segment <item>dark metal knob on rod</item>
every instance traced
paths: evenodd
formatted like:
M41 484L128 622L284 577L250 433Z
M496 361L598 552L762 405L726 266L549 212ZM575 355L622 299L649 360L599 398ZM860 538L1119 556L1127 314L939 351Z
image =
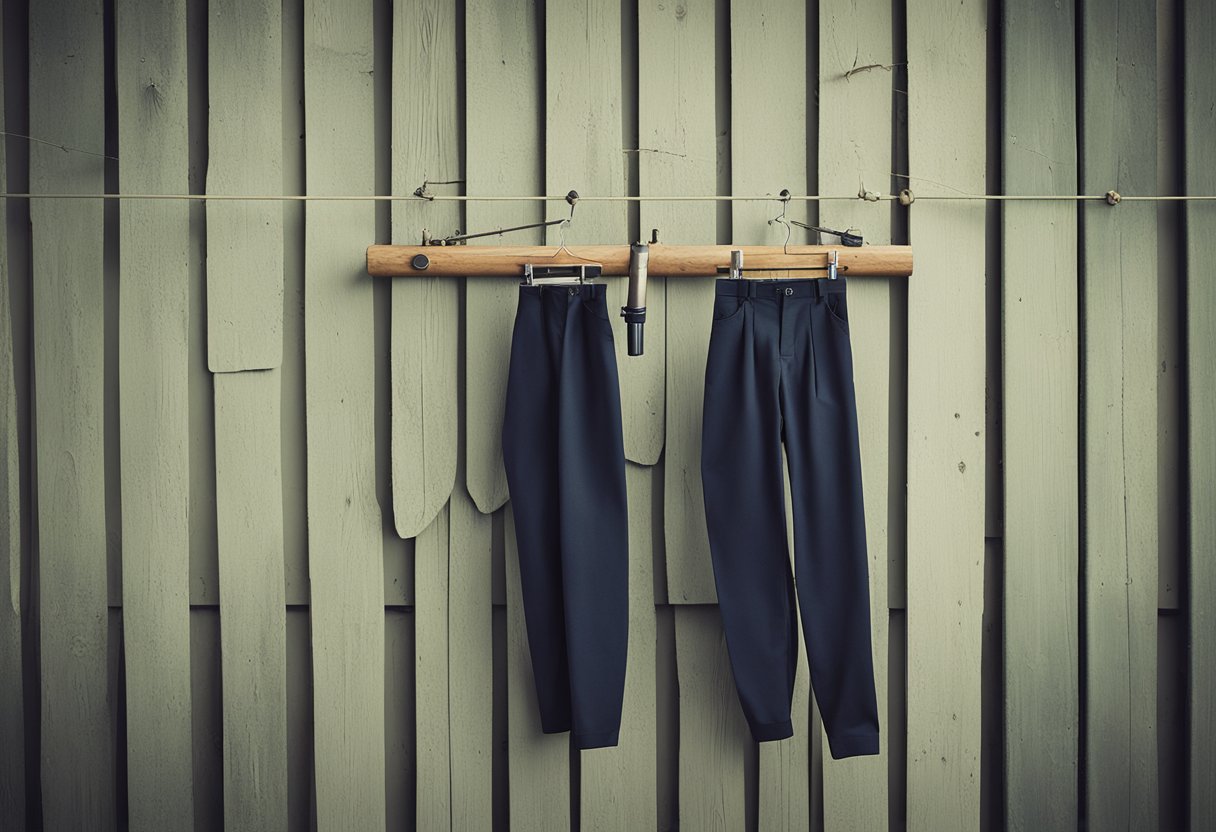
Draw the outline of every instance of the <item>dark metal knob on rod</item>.
M629 356L639 356L643 354L644 346L643 330L646 314L646 288L648 273L649 246L645 243L633 243L630 249L628 294L626 304L621 311L627 326L627 343Z

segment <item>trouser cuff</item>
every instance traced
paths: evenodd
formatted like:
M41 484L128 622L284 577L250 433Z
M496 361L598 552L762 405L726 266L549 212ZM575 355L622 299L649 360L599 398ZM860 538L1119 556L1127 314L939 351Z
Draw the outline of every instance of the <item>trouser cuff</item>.
M793 736L792 722L789 718L783 721L764 724L754 724L750 726L753 737L758 742L780 740Z
M618 746L619 730L590 733L576 733L572 735L575 747L579 749L589 749Z
M850 734L828 737L829 748L832 759L841 759L858 756L879 755L879 736L877 732L861 734Z

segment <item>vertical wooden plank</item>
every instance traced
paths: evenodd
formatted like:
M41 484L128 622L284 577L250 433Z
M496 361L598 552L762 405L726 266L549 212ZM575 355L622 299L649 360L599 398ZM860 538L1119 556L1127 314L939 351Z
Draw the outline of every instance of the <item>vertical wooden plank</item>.
M1191 804L1185 797L1190 780L1184 773L1189 756L1186 750L1186 722L1188 709L1185 696L1186 680L1186 641L1181 632L1186 624L1186 616L1169 612L1159 615L1158 644L1157 654L1159 686L1157 700L1157 721L1159 741L1157 757L1159 761L1159 818L1156 828L1164 830L1186 829Z
M41 774L44 828L109 829L114 827L114 785L106 676L107 594L103 432L103 286L98 254L103 248L103 205L97 200L34 200L30 206L32 234L36 437L41 696ZM30 4L30 132L76 150L39 143L30 144L30 189L36 192L100 192L104 190L103 27L101 2L49 1Z
M584 195L625 195L625 184L622 110L621 33L621 0L589 0L582 4L554 3L546 7L545 23L546 123L546 194L561 195L572 189ZM621 391L625 457L646 466L656 463L662 451L664 427L664 327L647 326L644 356L627 357L624 326L613 326ZM627 207L621 202L579 204L564 235L566 244L624 242L628 235ZM664 320L663 281L656 279L647 294L648 320ZM608 278L608 309L618 309L625 304L626 277ZM549 219L570 215L565 201L548 204ZM564 237L561 229L549 229L549 244L558 244Z
M541 130L543 122L541 62L536 3L526 0L466 0L465 50L466 130L466 193L481 195L536 195L544 185ZM466 280L465 317L465 427L467 488L479 510L488 514L500 508L509 498L502 457L501 437L512 328L518 291L514 281L498 278ZM465 210L468 229L479 231L538 222L544 213L540 202L468 202ZM504 238L486 238L485 244L539 244L543 237L540 231L527 231Z
M744 747L751 739L738 701L717 606L674 606L679 703L679 828L712 832L734 832L745 828L744 783Z
M601 830L633 830L654 828L657 821L657 750L656 623L653 586L652 471L633 464L626 464L629 511L629 646L619 743L617 747L588 750L581 753L581 828Z
M493 613L491 583L493 551L493 517L479 512L464 487L463 476L458 475L450 506L448 585L448 666L450 711L451 809L452 827L456 832L492 829L493 681Z
M1088 202L1081 209L1083 281L1084 439L1086 684L1086 816L1092 829L1152 829L1159 819L1157 749L1157 447L1158 315L1156 207L1150 203L1129 203L1116 207ZM1156 112L1156 8L1149 0L1126 0L1112 7L1083 4L1081 26L1080 192L1153 193L1157 183L1156 134L1142 114Z
M222 689L220 648L220 624L218 607L195 607L190 613L190 673L193 746L193 803L195 808L193 829L197 832L209 832L223 827ZM112 608L111 614L116 620L121 611ZM119 658L116 654L113 660L116 666ZM121 629L121 623L113 626Z
M276 194L284 192L282 126L282 3L271 0L215 0L208 5L207 52L208 137L206 186L208 194ZM277 368L283 359L283 278L284 206L276 202L215 201L206 203L207 241L207 339L209 368L214 372Z
M415 551L415 712L417 779L417 829L448 830L451 822L451 766L449 727L452 716L449 709L448 619L449 547L449 509L445 505L433 522L417 539ZM462 719L464 715L456 713L455 718Z
M910 220L911 240L917 252L916 276L908 285L907 688L907 809L909 830L974 830L980 826L981 712L984 562L985 448L985 209L982 202L923 202L913 204ZM984 193L986 168L986 3L981 0L913 0L908 10L908 127L910 183L916 194Z
M1157 220L1158 334L1157 357L1161 370L1157 383L1158 407L1157 494L1158 516L1158 610L1180 610L1185 582L1185 519L1183 514L1185 474L1185 306L1181 299L1185 286L1185 202L1164 201L1156 203ZM1185 155L1177 150L1183 146L1183 36L1181 0L1161 0L1156 5L1156 69L1158 106L1156 111L1157 173L1154 194L1183 194ZM1163 822L1184 807L1166 803L1173 797L1166 792L1169 772L1163 767L1158 773ZM1158 744L1163 754L1172 758L1172 764L1182 764L1168 740ZM1165 734L1167 724L1159 722L1159 734Z
M732 0L730 12L731 30L731 157L732 193L743 195L773 194L775 202L731 202L733 243L779 245L786 241L786 227L768 221L779 214L782 206L775 199L782 189L799 192L807 183L806 148L806 4L788 0ZM804 204L790 204L790 217L804 219ZM804 243L806 233L795 228L790 243Z
M309 611L307 607L296 607L287 610L287 665L288 779L288 828L294 832L308 832L315 829L315 784L313 776L315 752L311 674ZM386 647L392 642L386 637ZM390 735L386 724L386 736Z
M1007 823L1011 829L1074 829L1077 823L1078 673L1078 502L1077 207L1071 202L1011 202L1003 208L1003 255L1005 554L1005 684ZM1004 6L1003 128L1003 180L1006 194L1075 194L1077 186L1074 69L1074 10L1072 2L1040 1Z
M778 194L782 189L803 192L807 182L806 5L792 0L764 0L758 3L731 2L731 154L732 190L734 194ZM795 732L789 740L759 743L759 825L762 830L807 828L810 816L810 707L811 685L800 622L797 661L791 715ZM780 203L732 202L733 243L782 245L786 239L786 227L768 221L782 212ZM790 205L790 217L806 221L805 204ZM790 242L804 242L805 233L797 230Z
M379 513L375 493L372 288L359 259L349 255L365 246L375 218L372 203L313 203L308 207L305 258L305 342L308 520L314 702L316 804L319 829L385 827L383 556ZM305 7L306 182L308 194L369 194L373 192L372 7L370 0L354 3L331 0L307 0Z
M280 368L282 413L280 440L283 448L282 477L284 483L306 483L307 472L304 319L304 260L307 229L305 203L289 203L285 208L284 230L285 244L284 269L284 357ZM283 0L283 101L292 105L284 107L283 154L286 193L303 193L306 187L304 119L303 0ZM307 506L306 488L286 488L283 510L286 599L289 605L308 605ZM289 691L296 677L289 673Z
M217 501L221 611L220 624L223 694L224 812L226 830L284 829L287 825L287 663L280 424L281 371L277 370L216 374L214 381L215 396Z
M188 411L188 206L183 202L128 201L119 206L119 253L123 287L119 295L119 386L123 612L129 824L133 830L186 830L193 826L189 642ZM120 146L124 154L140 163L119 166L119 191L135 193L181 193L188 189L185 2L156 3L122 0L116 7L117 96Z
M415 537L430 525L451 494L455 475L457 443L457 359L459 283L447 278L392 280L391 386L393 519L400 537ZM434 180L461 179L455 5L448 0L394 4L392 111L392 193L411 193L427 178ZM392 238L395 243L418 244L425 226L437 235L449 234L460 225L458 202L394 201L392 211Z
M873 664L882 741L879 755L841 760L822 754L824 828L830 831L855 826L885 828L888 823L888 645L889 613L888 586L890 335L890 286L886 280L860 280L849 284L849 314L862 468L864 510L866 519ZM888 190L892 155L891 6L886 4L855 4L841 0L826 0L820 7L819 169L818 191L829 194ZM857 201L821 203L819 220L831 228L860 227L867 242L878 244L891 242L890 203Z
M215 468L214 389L213 376L208 363L207 304L208 280L206 202L196 201L189 204L189 249L188 264L189 286L189 365L188 369L190 500L187 511L190 529L190 602L193 607L219 604L219 590ZM187 63L189 158L188 182L191 193L205 193L207 176L209 102L206 96L208 69L208 8L204 3L187 2ZM196 791L196 828L210 819Z
M1209 785L1216 780L1216 698L1211 693L1216 684L1216 565L1212 557L1216 538L1216 426L1216 382L1210 370L1216 354L1216 324L1211 311L1216 308L1216 290L1211 279L1211 265L1216 259L1216 213L1211 202L1186 204L1186 322L1188 477L1189 654L1190 768L1190 829L1216 827L1216 797ZM1210 46L1216 33L1216 22L1204 3L1185 2L1184 99L1185 192L1191 194L1216 194L1216 150L1211 139L1216 132L1216 63L1211 59Z
M715 194L716 183L715 88L715 3L711 0L692 0L678 5L655 0L643 0L638 7L639 93L639 186L642 196ZM714 603L716 599L706 528L700 470L701 432L705 366L714 293L712 277L705 280L677 279L666 286L666 383L663 532L665 538L668 599L671 603ZM671 203L643 202L640 209L641 229L659 228L659 240L666 243L713 243L715 239L715 206L711 203Z
M386 767L386 821L388 830L422 828L414 822L418 795L416 757L416 740L414 722L415 677L414 632L415 617L409 608L393 606L385 609L386 721L385 726Z
M508 731L508 764L510 828L534 830L565 830L571 827L570 807L569 734L542 734L523 609L517 545L512 509L509 503L505 513L504 536L506 549L507 633L506 640Z
M20 495L20 458L17 417L13 335L11 323L7 228L7 204L0 206L0 403L0 540L0 678L12 681L0 687L0 826L22 830L26 824L25 785L25 726L22 657L22 586L23 582ZM0 190L8 191L6 142L0 139ZM0 134L5 132L5 93L4 66L0 61ZM0 15L0 44L4 43L4 20Z

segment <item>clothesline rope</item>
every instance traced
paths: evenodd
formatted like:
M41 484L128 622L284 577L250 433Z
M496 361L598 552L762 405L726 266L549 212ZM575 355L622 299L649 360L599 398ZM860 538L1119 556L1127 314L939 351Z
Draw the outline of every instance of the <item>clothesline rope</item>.
M1118 202L1216 201L1216 195L1116 195L1113 203L1109 194L1093 195L1017 195L989 194L915 195L910 199L901 194L869 194L863 195L835 196L831 195L793 195L786 197L774 195L695 195L661 196L653 195L579 196L577 202L751 202L896 201L906 205L916 201L1100 201L1114 204ZM507 202L565 202L566 196L538 196L431 195L424 197L413 195L290 195L212 194L78 193L0 193L0 199L81 199L126 200L337 202L395 202L418 201Z

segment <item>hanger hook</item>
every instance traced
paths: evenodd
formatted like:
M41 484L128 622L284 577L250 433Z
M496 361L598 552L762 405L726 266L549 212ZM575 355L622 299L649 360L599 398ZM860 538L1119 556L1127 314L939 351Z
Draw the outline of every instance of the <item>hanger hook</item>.
M792 196L788 189L782 189L779 195L782 207L781 212L778 216L769 220L767 224L780 223L785 227L786 233L783 245L783 254L788 255L788 244L791 237L792 229L786 218L787 209Z

